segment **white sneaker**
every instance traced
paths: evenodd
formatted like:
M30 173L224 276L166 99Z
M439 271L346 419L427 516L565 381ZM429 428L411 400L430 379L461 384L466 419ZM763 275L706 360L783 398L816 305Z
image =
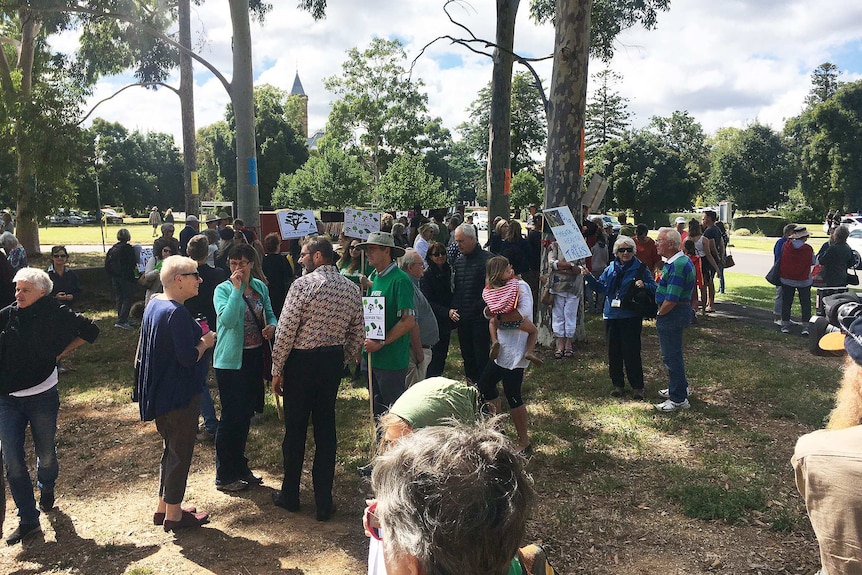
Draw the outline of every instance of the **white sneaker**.
M783 323L780 317L776 317L773 322L774 324L779 326L783 325Z
M669 389L670 388L666 388L658 391L658 394L661 398L668 399L670 398ZM693 390L691 386L689 385L687 389L687 395L689 396L693 395Z
M680 410L685 410L690 409L690 402L686 399L682 402L675 402L669 399L664 402L659 404L654 405L655 409L661 412L672 412Z
M788 334L790 333L790 330L788 326L782 326L781 330L781 333Z

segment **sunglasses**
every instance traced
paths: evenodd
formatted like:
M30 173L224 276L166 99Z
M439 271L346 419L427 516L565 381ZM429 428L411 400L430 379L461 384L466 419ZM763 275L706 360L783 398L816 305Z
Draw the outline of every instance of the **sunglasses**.
M630 247L626 247L624 248L620 248L616 251L619 253L630 253L634 252L634 249Z
M446 254L442 252L436 252L438 253L433 253L429 255L432 257L436 257L445 256Z
M200 273L196 271L194 272L182 273L178 275L185 276L193 276L197 279L200 279Z
M67 254L53 254L52 257L56 258L60 258L64 259L69 257L68 256Z
M374 513L377 507L377 503L376 501L367 507L366 506L363 523L367 526L369 532L373 538L379 541L382 541L379 528L379 520Z

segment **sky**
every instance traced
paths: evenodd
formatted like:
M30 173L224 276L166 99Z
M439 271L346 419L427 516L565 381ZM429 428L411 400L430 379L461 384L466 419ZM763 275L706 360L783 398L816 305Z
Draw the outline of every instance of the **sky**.
M724 126L744 127L758 120L780 131L786 119L799 114L810 87L810 73L824 61L838 65L841 81L862 80L862 3L858 0L725 0L717 3L700 0L671 0L670 11L660 14L656 30L634 28L620 35L610 68L623 78L614 88L628 100L634 128L645 126L653 115L668 116L675 111L689 111L709 135ZM444 34L462 37L466 33L449 22L442 8L443 2L378 0L360 3L353 0L328 0L327 17L317 23L292 0L270 0L275 5L263 24L252 23L255 82L290 90L297 70L309 100L309 131L323 129L334 97L324 89L324 78L339 74L349 48L365 49L373 37L401 39L411 62L427 43ZM440 117L457 139L456 127L467 119L467 108L491 76L491 59L439 40L416 61L413 76L424 81L430 115ZM132 89L99 106L94 115L136 130L172 133L179 145L181 132L179 101L172 91ZM231 78L230 25L227 0L209 0L201 6L192 6L193 41L199 53ZM222 119L229 99L221 83L200 65L195 66L195 108L197 129ZM529 17L529 0L521 0L516 27L515 51L524 56L539 57L553 53L553 30L550 25L536 25ZM477 37L493 39L495 10L493 0L475 0L450 6L453 17L471 29ZM129 76L102 79L86 109L130 82ZM551 60L535 65L547 88L551 80ZM73 34L54 40L57 46L74 46ZM590 61L591 75L606 67L601 61ZM178 74L168 82L178 86Z

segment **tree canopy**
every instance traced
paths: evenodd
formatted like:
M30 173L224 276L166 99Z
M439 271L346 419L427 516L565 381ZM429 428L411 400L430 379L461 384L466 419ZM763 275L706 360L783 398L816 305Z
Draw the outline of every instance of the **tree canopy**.
M732 200L739 209L746 210L764 209L778 204L786 200L795 177L789 155L789 148L782 137L767 126L756 123L744 129L724 128L716 134L711 154L711 166L707 186L711 200Z
M327 89L339 98L332 105L327 125L327 135L344 147L354 149L368 166L376 183L392 157L400 153L416 154L419 150L419 140L427 121L427 95L420 91L423 86L422 80L411 80L405 67L406 57L401 41L375 38L364 51L354 48L348 51L348 58L342 65L342 74L326 78L324 82Z
M525 72L515 72L512 79L511 131L511 169L514 174L525 168L535 166L537 157L544 153L547 140L547 122L542 100L537 90L532 76ZM470 119L458 127L468 148L482 161L488 158L491 93L490 82L479 93L468 109Z

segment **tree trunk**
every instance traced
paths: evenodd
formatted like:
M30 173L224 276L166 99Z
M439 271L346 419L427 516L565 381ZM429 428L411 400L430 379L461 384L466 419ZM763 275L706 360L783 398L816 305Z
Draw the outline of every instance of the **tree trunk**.
M198 193L195 125L193 64L191 56L185 52L180 52L180 85L179 92L181 107L184 174L185 210L187 215L200 215L200 198ZM190 0L180 0L178 13L179 35L179 43L191 51L190 12Z
M35 192L36 183L33 176L33 160L30 154L30 147L19 139L25 137L26 127L21 124L23 120L19 117L16 121L15 135L18 140L17 151L17 164L16 185L17 189L16 224L16 237L29 256L40 255L39 231L35 213L31 207L31 201ZM21 87L17 96L18 102L27 102L31 99L32 85L32 72L37 38L42 26L41 17L23 7L19 12L22 30L20 52L17 68L21 75Z
M487 167L487 184L489 225L497 215L507 220L509 216L509 196L504 193L506 170L510 169L511 159L511 95L515 23L519 0L496 0L497 12L495 41L498 47L494 50L491 89L488 162Z
M231 101L234 109L236 124L237 178L237 216L242 218L246 227L253 227L259 232L260 222L254 114L252 54L249 18L248 0L230 0L231 17L233 32L233 74L231 82Z
M545 172L545 207L569 206L576 220L580 221L580 201L583 194L583 176L581 172L581 133L584 128L588 74L590 17L592 8L592 0L557 0L555 29L554 60L549 98L548 117L548 141ZM550 308L540 305L540 341L544 346L553 344ZM583 327L583 300L580 307L575 340L582 341L586 338ZM547 258L543 257L543 275L547 273Z

